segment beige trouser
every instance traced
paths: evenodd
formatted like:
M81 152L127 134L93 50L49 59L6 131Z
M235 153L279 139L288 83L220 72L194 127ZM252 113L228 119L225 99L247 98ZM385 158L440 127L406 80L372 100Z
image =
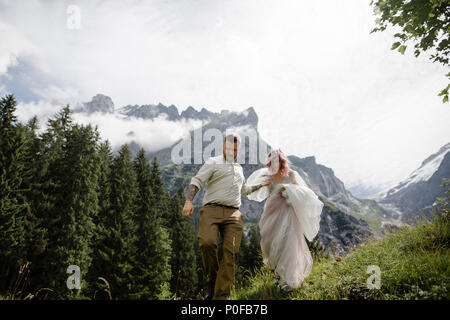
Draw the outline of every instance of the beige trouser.
M242 236L243 224L243 215L238 209L226 208L212 205L202 206L200 213L200 220L198 234L199 244L202 257L203 265L208 276L209 283L215 283L213 299L226 299L229 297L232 283L235 275L237 255L238 255ZM223 239L222 246L222 259L219 266L217 253L218 239L219 231Z

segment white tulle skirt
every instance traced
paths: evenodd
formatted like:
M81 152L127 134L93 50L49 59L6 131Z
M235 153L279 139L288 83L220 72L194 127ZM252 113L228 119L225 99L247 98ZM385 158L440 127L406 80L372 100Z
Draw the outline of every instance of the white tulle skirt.
M261 247L265 265L274 270L276 274L280 276L280 285L283 289L288 290L300 287L303 281L309 274L312 268L313 260L307 244L302 226L291 204L286 198L286 191L277 191L267 198L259 224L261 239Z
M287 183L266 186L248 195L249 200L260 201L267 200L259 224L261 239L261 247L265 264L274 270L280 277L280 285L287 290L300 287L303 281L310 273L313 261L306 240L312 241L319 232L321 215L324 204L297 172L293 171L297 184ZM252 173L247 181L247 185L256 185L263 182L268 176L268 168L261 168Z

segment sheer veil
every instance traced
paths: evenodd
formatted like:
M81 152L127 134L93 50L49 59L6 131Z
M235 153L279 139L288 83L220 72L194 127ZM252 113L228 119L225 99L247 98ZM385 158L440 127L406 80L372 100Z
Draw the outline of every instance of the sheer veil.
M248 178L246 182L247 185L251 186L260 184L270 176L269 173L268 169L264 167L253 172ZM269 190L268 186L263 186L265 187L262 187L256 191L246 196L250 199L251 200L252 200L260 202L266 199L269 195Z

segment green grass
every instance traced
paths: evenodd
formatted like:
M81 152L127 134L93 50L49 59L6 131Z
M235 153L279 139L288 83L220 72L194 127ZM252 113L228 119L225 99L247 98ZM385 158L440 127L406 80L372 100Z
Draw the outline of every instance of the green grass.
M358 219L361 219L365 221L369 226L369 227L372 231L376 231L380 229L382 224L382 220L380 217L372 215L363 215L355 213L350 213L350 215Z
M331 212L337 212L341 211L341 210L337 208L334 204L326 199L326 198L319 196L319 198L324 204L326 206L330 209L327 209Z
M345 257L315 259L311 274L303 281L303 286L288 293L283 291L274 282L274 275L272 271L265 268L259 270L255 276L249 278L250 286L243 288L233 288L231 298L239 300L256 299L299 299L318 300L327 299L331 300L340 299L449 299L450 269L449 265L450 259L450 228L449 213L436 217L433 222L422 221L415 227L410 226L401 228L377 241L373 240L352 250ZM371 275L366 271L369 265L377 265L380 269L380 289L368 289L367 280Z

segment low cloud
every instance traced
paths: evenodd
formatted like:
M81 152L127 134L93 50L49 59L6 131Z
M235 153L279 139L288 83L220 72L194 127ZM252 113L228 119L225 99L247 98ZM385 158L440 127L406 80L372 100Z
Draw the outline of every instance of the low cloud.
M143 147L146 152L153 152L170 146L177 141L187 135L189 131L196 129L202 125L202 121L189 119L189 120L184 119L177 121L169 121L164 114L154 119L145 119L126 116L117 112L115 113L104 113L96 112L91 114L83 113L72 113L73 122L86 125L90 124L98 127L102 140L109 140L113 150L119 149L122 145L133 141ZM55 117L56 113L62 109L63 105L56 100L50 101L41 100L40 102L19 103L16 112L19 121L26 124L33 116L37 115L39 126L39 133L46 131L48 120Z

